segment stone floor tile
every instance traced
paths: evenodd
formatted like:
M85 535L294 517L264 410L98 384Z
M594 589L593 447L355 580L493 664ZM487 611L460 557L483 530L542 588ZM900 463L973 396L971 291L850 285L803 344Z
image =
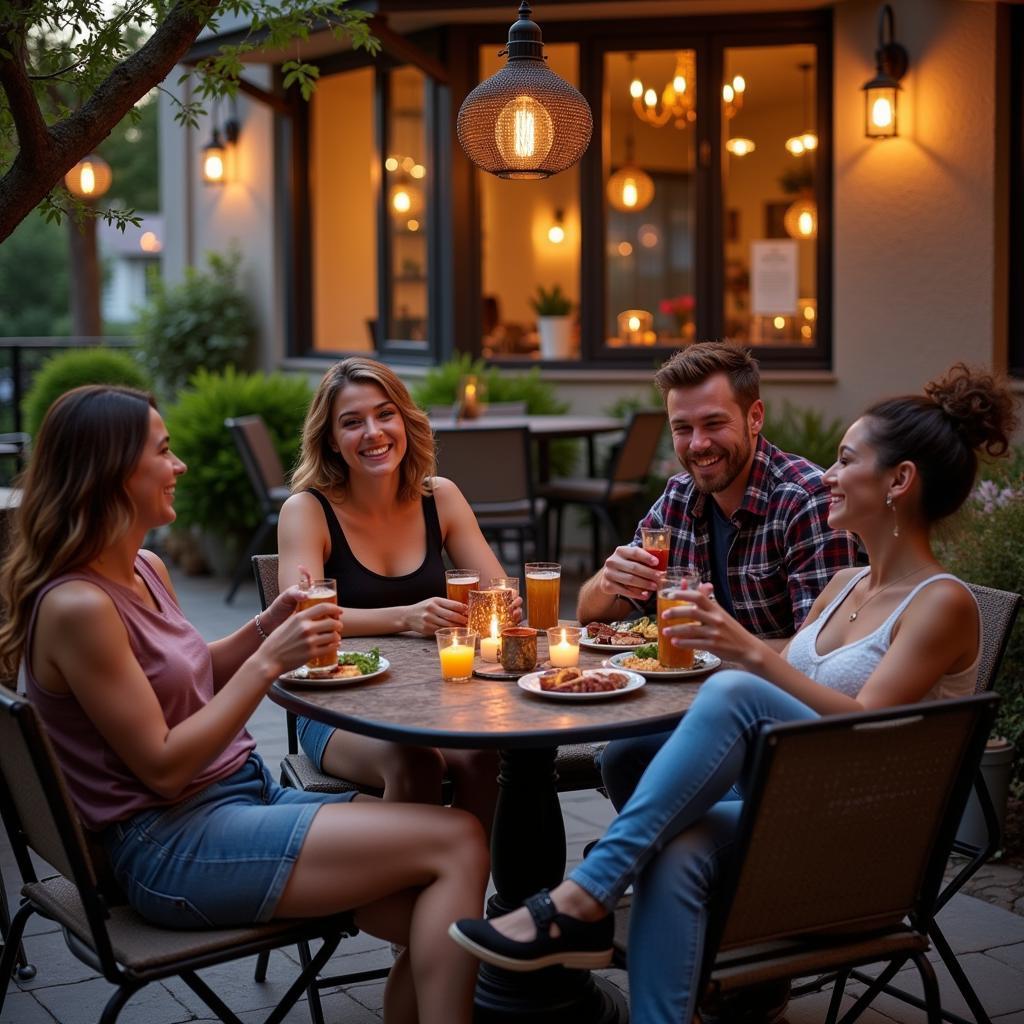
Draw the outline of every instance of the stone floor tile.
M960 894L952 899L936 918L955 953L976 952L1021 941L1024 936L1024 919L1007 913L1003 910L973 897Z
M106 1003L114 991L114 987L99 977L75 984L59 985L39 990L35 996L60 1024L83 1024L98 1021ZM173 996L171 992L160 983L152 983L134 994L118 1016L118 1024L180 1024L193 1021L196 1016Z
M1024 973L1024 940L1014 944L992 948L986 951L986 955L1002 962Z
M1024 1024L1024 1011L1019 1011L1013 1013L992 1018L993 1024Z
M825 1019L831 997L831 990L808 994L790 1001L783 1018L786 1024L818 1024ZM870 1007L857 1019L864 1024L888 1024L892 1020ZM842 1012L846 1012L852 1005L856 996L852 994L848 994L843 997Z
M378 981L349 986L342 989L343 993L367 1010L376 1014L383 1011L384 981Z
M8 991L0 1017L0 1024L54 1024L54 1018L35 998L31 993L17 991L13 987Z

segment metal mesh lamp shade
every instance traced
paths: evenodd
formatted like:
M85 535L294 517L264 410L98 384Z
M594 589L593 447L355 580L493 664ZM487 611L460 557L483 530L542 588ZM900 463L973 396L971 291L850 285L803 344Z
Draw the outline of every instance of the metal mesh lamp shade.
M524 0L519 9L519 18L510 29L507 51L508 61L503 69L477 86L464 100L457 119L458 138L469 159L478 167L501 178L516 179L540 179L561 172L577 162L589 146L593 123L590 108L580 93L545 65L540 29L530 18L531 6Z

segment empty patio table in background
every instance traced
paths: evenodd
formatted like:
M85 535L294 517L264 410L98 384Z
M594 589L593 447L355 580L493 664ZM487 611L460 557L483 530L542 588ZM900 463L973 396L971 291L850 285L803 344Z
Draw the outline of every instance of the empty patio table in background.
M566 414L550 415L526 415L520 416L491 416L473 419L462 419L456 420L451 417L431 417L432 426L450 427L454 425L467 430L506 427L526 427L532 439L538 441L538 475L541 483L550 479L550 459L549 446L552 441L563 439L585 439L587 444L588 471L590 475L596 474L596 462L594 439L598 435L618 432L624 429L626 423L614 417Z
M671 729L694 700L699 683L651 683L633 692L603 700L562 702L527 694L513 681L477 679L462 683L441 682L436 641L413 636L362 637L345 644L347 649L367 650L376 645L391 664L387 674L353 685L310 688L275 683L270 698L289 710L352 732L406 744L454 748L497 748L500 752L499 796L492 835L492 874L497 892L490 905L495 913L512 909L537 890L557 884L564 876L566 857L564 825L555 785L554 760L557 746L653 733ZM586 972L553 968L530 974L513 974L483 965L477 988L477 1021L516 1021L603 1024L628 1020L628 1013L618 992ZM579 660L582 668L599 668L604 656L584 649ZM548 650L541 634L538 655L545 659Z

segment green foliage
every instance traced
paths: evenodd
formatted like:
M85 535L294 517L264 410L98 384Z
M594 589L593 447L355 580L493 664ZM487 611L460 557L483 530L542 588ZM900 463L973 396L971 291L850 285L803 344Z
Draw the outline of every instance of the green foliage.
M664 490L667 479L681 470L673 450L670 430L666 427L661 439L652 467L652 472L645 482L641 504L645 502L647 507L652 506ZM607 409L608 415L628 421L633 412L654 409L660 411L665 411L665 401L656 387L652 383L644 393L621 397Z
M569 315L572 309L572 301L563 293L560 285L556 284L548 290L539 285L535 296L530 298L529 303L538 316L564 316Z
M245 368L249 361L255 334L255 322L249 301L238 282L241 253L234 251L227 256L207 253L209 271L204 273L190 267L181 283L169 287L158 277L153 278L153 292L149 304L141 311L137 331L142 349L142 357L163 392L169 396L181 389L198 368L216 371L232 366Z
M0 247L0 334L6 337L69 335L71 326L69 299L69 251L67 231L39 216L31 216L23 222Z
M127 352L98 347L65 351L48 359L36 374L22 405L25 428L32 436L37 433L46 413L55 400L70 389L87 384L108 384L128 386L148 390L151 386L148 376L133 356Z
M558 400L553 385L542 380L539 367L535 367L524 373L511 374L486 365L483 360L473 361L469 354L462 354L428 371L424 378L411 388L412 397L424 409L437 405L455 405L459 383L464 376L475 375L482 381L486 400L495 402L526 401L529 414L540 415L556 415L568 412L569 404ZM574 441L557 441L550 444L551 467L556 476L570 474L577 458L579 443Z
M113 178L110 192L105 199L106 205L115 204L130 209L146 211L160 210L158 159L158 105L155 92L136 105L96 150L110 164Z
M823 414L813 409L799 407L786 400L779 411L772 407L768 407L762 433L771 443L784 451L801 456L823 468L829 467L836 459L838 447L844 433L844 423L838 419L827 420Z
M1016 488L1002 488L988 480L983 482L937 546L938 558L947 569L966 581L1018 593L1024 593L1024 492L1020 487L1019 475ZM1012 632L995 687L1002 696L995 731L1015 745L1014 778L1018 793L1024 793L1024 615L1020 615ZM1019 465L1022 453L1020 448L1013 453Z
M271 375L239 373L229 366L220 374L200 369L165 414L174 452L188 465L188 471L177 482L175 504L177 513L176 528L199 527L224 540L252 534L261 518L249 479L224 421L230 417L257 414L264 418L286 470L294 464L299 449L301 430L312 396L305 379L275 374Z

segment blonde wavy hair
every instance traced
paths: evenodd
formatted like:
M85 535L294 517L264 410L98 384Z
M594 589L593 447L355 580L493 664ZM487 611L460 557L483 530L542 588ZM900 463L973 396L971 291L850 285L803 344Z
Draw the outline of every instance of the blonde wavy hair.
M343 501L349 489L349 470L341 456L331 448L331 412L336 395L349 383L377 385L398 409L403 421L407 438L407 451L400 465L398 501L410 501L430 492L429 478L436 474L436 457L434 441L428 417L413 401L405 385L390 368L374 360L362 357L349 357L327 371L319 385L304 424L300 460L292 475L291 486L293 493L314 487Z
M23 498L14 515L11 548L0 569L0 602L3 610L0 625L0 676L13 679L23 654L38 593L52 579L86 565L129 529L136 511L125 486L139 459L149 435L149 410L156 407L152 395L130 388L88 384L65 393L49 410L36 437L30 464L18 482Z

